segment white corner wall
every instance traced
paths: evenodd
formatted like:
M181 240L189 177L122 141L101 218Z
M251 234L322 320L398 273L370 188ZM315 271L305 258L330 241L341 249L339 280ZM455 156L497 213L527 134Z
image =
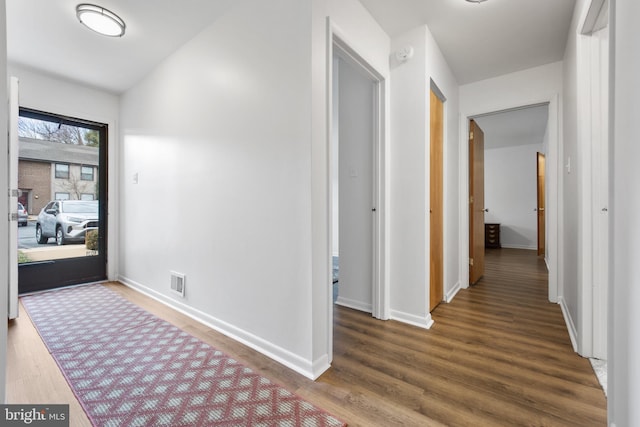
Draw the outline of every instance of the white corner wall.
M537 203L537 153L544 151L542 143L490 149L485 149L485 207L490 210L485 215L485 223L501 223L500 238L502 247L533 250L537 250L537 214L535 210Z
M311 294L311 137L310 2L297 0L249 1L240 2L163 62L158 68L122 96L121 121L120 277L122 281L180 309L309 377L313 377ZM171 270L186 274L186 297L180 300L169 292Z
M637 141L637 125L640 114L640 86L637 79L640 74L640 57L629 52L637 52L637 19L640 14L640 3L635 0L616 0L612 5L614 52L614 102L612 162L610 166L612 181L611 204L612 223L611 227L612 247L610 254L610 278L611 283L609 303L608 392L608 408L609 426L614 427L635 426L640 425L640 350L640 287L637 271L638 261L640 257L640 221L638 215L640 208L640 193L637 189L637 184L640 180L640 169L637 164L640 157L640 145Z
M116 238L118 225L117 208L118 190L117 186L118 170L117 154L118 146L118 136L119 96L108 92L54 77L48 74L41 72L12 63L8 67L8 75L19 79L19 98L20 106L50 113L88 120L108 125L108 197L109 201L108 212L108 253L107 274L108 280L117 280L118 243Z
M9 263L8 245L4 244L0 246L0 277L4 278L0 282L0 315L2 319L0 330L0 403L6 403L6 383L7 323L3 320L8 318L8 289ZM0 85L0 117L8 117L8 93L7 89L8 81L7 73L6 4L5 0L0 0L0 82L6 82ZM8 139L4 136L0 141L0 162L3 166L1 170L5 171L8 164ZM6 243L9 239L9 222L3 221L4 226L0 228L0 241ZM2 173L0 177L0 188L5 189L9 188L8 174ZM8 218L9 212L7 203L0 203L0 218ZM8 125L6 120L0 120L0 135L8 135Z
M458 218L459 214L458 123L458 85L455 78L427 27L422 26L396 37L392 40L392 99L391 198L392 209L391 266L391 315L395 319L423 327L430 327L432 320L429 311L429 240L428 214L429 210L429 149L430 145L429 124L429 97L431 80L445 96L444 157L444 214L445 220L444 239L445 245L444 287L445 295L449 300L460 287L459 275ZM393 52L407 46L414 47L414 57L405 62L397 62Z

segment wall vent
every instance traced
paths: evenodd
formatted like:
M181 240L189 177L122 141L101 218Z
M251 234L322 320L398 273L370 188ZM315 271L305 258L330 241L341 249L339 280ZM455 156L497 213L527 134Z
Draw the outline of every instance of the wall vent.
M184 297L185 293L185 289L186 275L172 271L171 272L171 290L182 297Z

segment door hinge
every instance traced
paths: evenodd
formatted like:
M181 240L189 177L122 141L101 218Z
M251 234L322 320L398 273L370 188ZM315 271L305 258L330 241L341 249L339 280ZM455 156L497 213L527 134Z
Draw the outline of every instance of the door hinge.
M474 135L473 131L470 131L469 135L469 139L472 140L474 139Z
M9 219L8 217L9 222L17 222L18 220L18 213L16 212L11 212L13 213L9 213Z
M19 197L20 195L20 191L17 189L9 189L9 197Z
M470 196L469 199L469 203L472 204L474 200L473 196Z
M472 266L474 265L474 260L473 258L469 258L469 265Z

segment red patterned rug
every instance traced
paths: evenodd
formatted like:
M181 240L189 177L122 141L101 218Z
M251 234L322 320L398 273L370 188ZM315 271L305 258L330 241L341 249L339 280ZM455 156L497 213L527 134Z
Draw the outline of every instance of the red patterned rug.
M93 424L97 426L288 426L346 426L343 422L256 373L212 347L136 306L114 292L100 285L89 285L22 297L23 303L45 343Z

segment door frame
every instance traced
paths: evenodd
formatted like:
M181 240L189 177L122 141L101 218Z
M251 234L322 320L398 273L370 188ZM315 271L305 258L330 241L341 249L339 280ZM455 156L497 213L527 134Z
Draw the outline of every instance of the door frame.
M328 271L332 271L333 227L333 191L331 170L334 168L332 143L333 127L333 91L334 53L339 53L342 58L346 59L354 66L365 72L373 80L374 92L374 119L373 174L374 178L373 187L375 210L373 221L372 256L373 265L372 314L374 318L385 320L389 318L389 292L385 278L385 224L386 218L385 205L385 150L386 144L385 135L386 131L385 127L386 79L378 70L359 54L342 31L331 19L327 17L327 67L326 71L327 119L326 147L327 157L327 182L328 194L326 199L327 239L326 254ZM328 344L328 357L331 364L333 354L333 328L334 310L331 274L330 273L326 295L328 306Z
M579 102L578 114L583 123L591 123L591 126L582 126L578 128L578 138L582 141L579 196L580 200L580 214L579 223L581 240L579 244L579 320L582 329L575 331L576 337L573 348L584 357L593 357L605 359L607 355L607 301L610 296L608 290L610 286L596 286L597 277L602 275L602 268L599 262L602 243L598 241L602 227L601 215L608 215L609 199L604 206L599 195L602 173L597 164L600 160L599 138L606 135L611 141L611 110L604 111L602 95L596 88L605 82L611 94L611 72L610 61L603 62L599 52L599 38L592 36L607 27L611 30L608 15L609 0L590 0L583 15L578 49L579 93L585 94L583 102ZM602 68L604 64L609 65L608 80L603 83ZM608 59L611 59L611 33L608 34ZM601 125L604 120L608 120L608 131L604 133ZM610 235L607 244L607 251L610 250L611 240Z
M460 232L459 249L459 273L463 289L469 287L469 267L468 263L469 245L469 211L461 207L468 206L469 194L469 147L468 140L470 120L483 115L541 105L548 105L548 116L547 191L546 215L547 229L547 251L545 255L545 260L548 270L548 300L554 303L561 302L558 293L558 285L562 267L559 261L559 248L562 244L562 236L559 232L559 202L562 196L562 189L559 184L559 178L562 168L560 160L559 133L560 114L559 103L559 94L553 93L546 96L525 98L516 102L499 102L480 110L461 111L459 123L459 183L460 187L459 212L459 228Z
M108 263L108 246L109 226L108 222L109 166L109 129L108 124L77 117L73 117L20 106L19 111L19 116L57 122L74 126L84 127L98 131L100 136L99 157L99 163L95 173L98 185L99 215L99 241L98 255L33 262L19 265L19 293L29 293L73 285L105 281L109 278ZM51 284L49 277L62 277L62 280L58 280ZM61 273L73 270L74 274L67 276Z
M52 97L45 92L45 96L33 98L21 95L20 107L31 110L47 112L54 112L58 115L75 118L81 118L87 121L106 125L108 143L106 157L107 178L108 194L106 205L106 215L107 228L106 243L109 250L106 261L107 280L118 280L118 248L117 241L119 222L115 203L118 199L119 192L118 187L118 176L119 168L118 164L120 139L118 122L114 116L110 115L108 111L96 110L89 108L82 108L83 104L73 101L77 98L71 98L69 103L60 103L56 97Z

